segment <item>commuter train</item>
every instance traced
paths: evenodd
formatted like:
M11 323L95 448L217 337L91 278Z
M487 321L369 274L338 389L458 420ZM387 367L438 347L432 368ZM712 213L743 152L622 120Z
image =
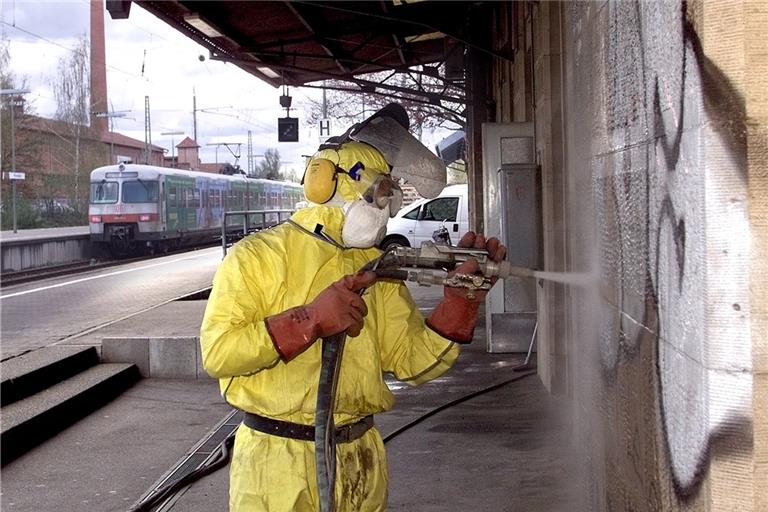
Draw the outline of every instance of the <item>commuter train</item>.
M90 181L89 224L91 242L107 249L116 257L143 252L162 252L182 246L210 242L220 237L225 212L263 210L294 210L297 203L303 200L303 188L296 183L247 178L243 175L226 175L134 164L121 164L97 168L91 172ZM243 215L228 216L226 223L228 232L242 233L249 228L258 228L276 224L280 218L276 212L262 216L251 216L246 227Z

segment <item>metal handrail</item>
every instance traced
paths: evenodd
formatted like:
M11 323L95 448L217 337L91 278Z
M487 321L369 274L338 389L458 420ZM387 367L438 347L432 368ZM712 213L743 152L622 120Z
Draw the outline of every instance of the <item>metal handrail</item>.
M256 215L262 215L261 229L267 226L266 216L269 214L278 214L278 219L277 224L283 222L282 214L291 214L296 210L284 209L273 209L271 210L257 210L235 211L230 211L224 212L224 216L222 220L221 230L222 248L225 257L227 253L227 217L240 216L244 217L243 230L243 236L247 235L250 231L251 222L250 221L250 217Z

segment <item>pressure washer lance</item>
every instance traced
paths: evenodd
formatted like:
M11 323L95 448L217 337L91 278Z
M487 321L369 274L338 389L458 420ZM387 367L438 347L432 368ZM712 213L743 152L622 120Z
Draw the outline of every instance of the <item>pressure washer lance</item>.
M474 290L490 290L493 284L493 278L524 277L534 277L534 270L525 267L515 266L506 261L496 262L491 260L487 251L482 249L456 247L425 241L420 248L396 247L387 252L380 258L376 272L379 277L415 282L422 286L439 285L468 289L468 298L472 299ZM470 258L476 258L480 274L455 274L450 277L430 272L429 269L453 270ZM406 270L413 267L420 270Z

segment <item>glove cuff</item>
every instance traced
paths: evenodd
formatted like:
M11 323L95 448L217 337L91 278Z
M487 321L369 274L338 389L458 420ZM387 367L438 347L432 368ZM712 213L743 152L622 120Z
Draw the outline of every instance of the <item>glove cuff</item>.
M447 295L444 299L435 309L426 321L427 326L445 338L460 344L467 344L471 343L477 321L477 317L480 301L452 295Z
M311 309L305 306L301 306L289 309L283 312L265 319L266 328L279 355L285 362L289 361L304 351L318 339L316 332L317 324Z

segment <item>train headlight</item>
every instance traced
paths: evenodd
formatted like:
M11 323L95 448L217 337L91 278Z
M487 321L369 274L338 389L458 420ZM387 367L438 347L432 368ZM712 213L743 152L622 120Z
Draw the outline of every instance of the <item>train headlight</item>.
M89 217L89 221L92 223L101 223L102 221L102 217L97 215L92 215Z
M139 221L142 222L148 222L152 220L152 216L147 214L143 214L139 216Z

